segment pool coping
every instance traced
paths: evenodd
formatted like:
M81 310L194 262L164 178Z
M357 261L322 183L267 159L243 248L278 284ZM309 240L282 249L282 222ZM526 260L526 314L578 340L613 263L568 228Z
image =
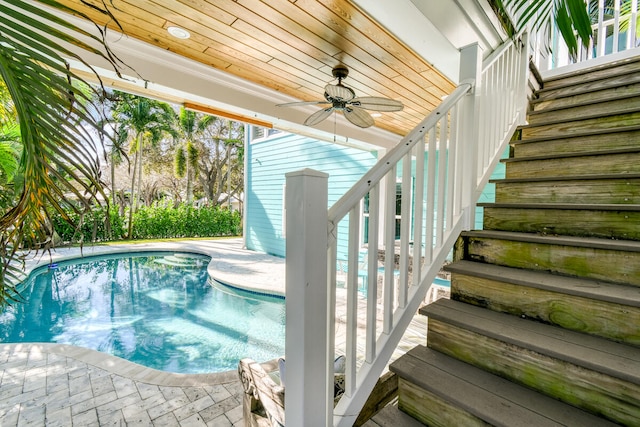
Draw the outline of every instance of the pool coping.
M30 353L34 351L44 354L54 354L74 359L105 371L137 381L160 386L206 386L230 383L238 381L238 375L236 370L215 373L193 374L186 374L167 372L143 366L125 359L95 350L67 344L49 343L0 343L1 351L9 350L13 353L17 351Z

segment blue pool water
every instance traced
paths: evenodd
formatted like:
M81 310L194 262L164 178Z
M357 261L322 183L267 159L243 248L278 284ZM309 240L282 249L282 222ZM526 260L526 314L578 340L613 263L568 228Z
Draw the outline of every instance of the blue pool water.
M246 356L264 362L284 354L285 328L285 307L283 298L258 295L210 281L207 272L210 257L194 254L182 254L153 252L102 256L66 261L34 271L25 282L22 293L26 301L7 308L0 315L0 342L54 342L86 347L117 356L153 368L171 372L188 373L218 372L236 369L238 361Z

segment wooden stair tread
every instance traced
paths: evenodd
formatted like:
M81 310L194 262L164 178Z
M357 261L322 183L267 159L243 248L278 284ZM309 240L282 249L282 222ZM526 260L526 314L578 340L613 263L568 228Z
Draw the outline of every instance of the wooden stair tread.
M640 107L629 107L618 111L599 113L583 115L572 120L568 120L563 118L559 119L553 119L553 118L533 124L528 124L520 126L519 125L519 129L527 129L541 127L551 125L559 124L582 121L597 119L615 116L618 116L640 112Z
M529 161L542 161L554 159L572 158L581 157L611 155L635 153L640 153L640 145L637 147L633 147L610 150L595 151L587 152L577 152L554 154L549 154L542 156L535 156L523 157L500 159L501 163L513 163Z
M559 139L575 138L579 138L587 136L604 135L614 133L624 132L628 132L640 130L640 125L631 125L633 126L620 127L608 129L603 129L592 131L588 131L571 134L570 135L558 136L557 135L551 136L539 137L522 139L518 140L510 141L511 145L551 141Z
M401 411L396 404L391 404L386 406L376 414L369 420L363 424L363 427L424 427L425 425L409 415Z
M401 377L471 413L491 425L506 426L525 426L592 425L613 426L614 424L576 408L492 374L423 346L417 346L391 365L390 369Z
M420 313L454 326L541 354L634 384L640 384L640 349L593 336L492 311L475 306L447 299L441 299L420 309Z
M577 70L572 72L564 73L560 75L543 79L543 89L540 91L545 91L570 86L574 86L588 82L603 80L622 75L638 73L640 65L636 63L640 62L640 56L636 56L609 63L601 64L585 69ZM575 77L579 77L581 81L564 84L559 83ZM617 68L625 70L621 72L611 72Z
M454 273L478 277L501 282L509 283L566 294L605 301L628 306L640 307L640 288L584 278L570 277L551 274L547 272L534 271L477 262L462 260L445 266L444 270Z
M557 203L490 203L479 203L476 205L480 207L501 208L528 209L545 209L568 210L583 210L616 211L631 211L633 212L640 211L640 205L636 204L597 204Z
M575 103L575 104L552 107L540 110L529 111L527 115L530 117L544 114L555 113L564 110L577 108L597 105L600 104L606 104L613 101L623 100L628 99L637 98L639 94L637 92L632 94L622 94L608 97L607 99L586 101ZM550 100L546 100L547 102Z
M640 75L636 72L630 72L621 74L604 79L599 79L573 84L539 89L536 93L538 97L530 101L533 106L542 103L558 99L568 98L574 96L579 96L602 91L606 91L626 86L633 85L640 82Z
M466 236L525 242L554 245L582 247L632 252L640 252L640 242L631 240L619 240L596 238L586 237L547 235L506 231L482 230L461 232L462 236Z
M624 179L636 179L640 178L640 174L633 173L622 175L618 174L583 175L563 176L519 178L490 179L489 182L496 184L505 183L503 184L514 183L554 182L556 181L560 182L573 181L601 180Z

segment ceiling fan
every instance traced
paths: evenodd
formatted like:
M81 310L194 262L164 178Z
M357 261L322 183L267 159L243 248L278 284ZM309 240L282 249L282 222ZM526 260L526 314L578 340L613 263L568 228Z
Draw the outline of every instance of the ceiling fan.
M342 80L348 76L349 71L347 67L343 65L338 65L333 68L332 73L334 77L338 79L337 85L329 84L325 86L324 100L316 101L306 101L277 104L280 107L285 107L305 105L321 105L330 104L329 106L314 113L305 120L304 125L311 126L319 123L327 118L334 111L342 111L345 117L354 125L364 128L371 127L374 123L374 119L366 110L385 112L391 112L403 110L403 106L402 102L388 98L370 96L368 97L356 97L354 90L342 84Z

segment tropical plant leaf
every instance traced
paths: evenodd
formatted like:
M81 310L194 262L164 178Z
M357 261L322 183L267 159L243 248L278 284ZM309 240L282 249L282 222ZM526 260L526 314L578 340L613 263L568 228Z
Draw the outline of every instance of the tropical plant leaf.
M18 169L18 161L20 153L20 147L18 142L20 138L20 136L17 125L12 126L8 125L4 126L0 125L0 168L7 182L8 183L12 181Z
M558 29L563 37L568 49L570 55L575 58L577 56L578 48L578 42L573 31L573 27L571 21L568 10L565 8L563 3L560 8L556 11L555 20Z
M528 26L538 33L546 34L546 45L549 49L552 32L551 29L552 23L555 23L569 49L571 55L574 59L578 52L578 35L585 47L589 46L592 36L590 15L584 0L493 0L500 13L507 13L515 24L517 34Z
M592 33L591 22L589 14L585 5L584 0L565 0L567 8L569 12L571 25L576 31L581 40L584 47L588 48Z
M70 69L67 58L73 59L88 65L80 56L66 47L68 43L107 60L119 74L121 63L104 42L104 30L97 26L98 36L91 34L38 6L19 0L0 1L0 76L12 101L17 116L22 152L17 172L21 178L14 183L18 196L15 204L0 214L0 306L19 300L18 283L23 277L21 261L32 250L49 249L53 243L53 231L51 218L54 213L74 226L79 226L72 221L73 213L81 219L84 213L100 203L99 194L105 199L100 176L97 143L88 128L102 134L102 126L93 103L99 92L78 90L77 82L90 86ZM72 10L53 0L45 0L40 3L68 12ZM102 46L99 50L83 39Z

